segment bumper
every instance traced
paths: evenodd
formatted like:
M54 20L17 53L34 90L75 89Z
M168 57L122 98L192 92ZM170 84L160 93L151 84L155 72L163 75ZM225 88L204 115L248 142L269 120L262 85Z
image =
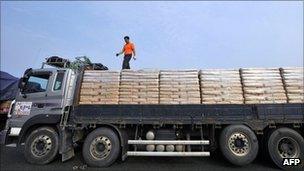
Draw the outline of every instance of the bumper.
M12 132L10 128L10 131L6 130L1 131L0 134L0 144L2 145L15 144L17 145L18 140L19 136L15 133L17 132Z

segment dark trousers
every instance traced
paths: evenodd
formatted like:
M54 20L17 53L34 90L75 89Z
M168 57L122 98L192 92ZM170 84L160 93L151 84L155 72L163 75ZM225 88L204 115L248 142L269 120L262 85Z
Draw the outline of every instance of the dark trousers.
M131 53L130 55L128 54L124 56L123 65L122 64L122 69L130 69L130 64L129 63L131 59L132 55Z

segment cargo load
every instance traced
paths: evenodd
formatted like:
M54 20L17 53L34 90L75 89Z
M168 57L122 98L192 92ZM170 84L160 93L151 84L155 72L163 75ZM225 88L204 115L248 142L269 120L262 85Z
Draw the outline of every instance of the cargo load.
M303 72L304 74L303 68L299 68L285 68L281 69L282 74L283 78L283 82L285 85L285 90L287 94L287 99L289 103L299 103L304 102L304 79Z
M80 104L118 104L119 98L119 92L120 76L120 72L116 71L90 70L86 70L84 73L81 87L80 96Z
M141 70L137 71L129 70L123 70L121 73L121 77L119 91L119 104L158 104L159 102L159 71L155 70Z
M160 85L159 89L160 97L160 104L199 104L201 103L200 94L199 90L200 90L198 74L198 70L163 70L159 72L160 78Z
M207 70L201 70L199 75L200 79L202 102L204 104L243 104L244 102L241 79L240 80L239 70L227 69L226 70L222 69L211 69Z
M248 68L246 69L242 69L241 72L242 82L243 80L244 93L245 103L249 104L270 103L286 103L287 101L286 93L284 89L283 83L279 68Z
M111 71L86 70L84 71L80 94L80 104L259 104L282 103L299 103L304 102L303 91L303 68L297 67L291 67L287 68L252 68L230 69L208 69L198 70L194 69L178 70L133 70Z

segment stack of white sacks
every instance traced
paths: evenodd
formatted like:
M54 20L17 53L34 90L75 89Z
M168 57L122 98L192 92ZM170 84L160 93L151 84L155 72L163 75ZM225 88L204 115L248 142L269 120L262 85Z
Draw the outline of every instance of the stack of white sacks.
M221 69L208 69L204 70L201 70L199 75L200 77L201 92L202 104L243 104L244 102L242 90L242 86L240 77L239 72L239 70L225 69L227 70Z
M200 93L199 81L198 74L198 70L161 70L160 73L160 104L201 104Z
M141 70L137 71L129 70L123 70L121 73L121 77L119 93L119 104L158 104L159 102L159 71L155 70Z
M243 69L242 70L242 79L244 90L245 103L248 104L273 103L286 103L287 99L285 91L283 85L282 77L281 77L279 68L247 68Z
M108 71L90 70L86 70L84 73L80 93L80 99L79 103L82 104L118 104L119 96L119 94L120 72L116 71Z
M283 68L282 70L282 74L284 79L287 95L289 104L290 103L303 103L304 101L304 87L303 85L304 83L303 77L304 78L303 72L304 74L303 68L297 67L293 68Z
M275 103L304 103L304 83L303 68L292 67L294 68L261 68L229 69L207 69L198 71L193 69L187 70L137 70L109 71L87 70L84 73L81 85L79 104L252 104Z

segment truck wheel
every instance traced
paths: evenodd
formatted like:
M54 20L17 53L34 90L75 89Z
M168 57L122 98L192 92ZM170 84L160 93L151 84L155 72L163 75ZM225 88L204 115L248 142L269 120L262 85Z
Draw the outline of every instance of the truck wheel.
M105 167L109 166L113 163L115 162L119 155L120 149L120 142L118 137L116 133L112 130L108 128L98 128L90 133L85 140L83 145L83 149L82 151L84 160L89 166L98 167Z
M297 132L296 131L289 128L279 128L272 133L268 140L268 151L271 158L274 163L279 167L283 169L299 169L304 167L304 140L302 136ZM297 166L283 166L283 158L300 158L301 163Z
M26 138L24 155L26 160L30 163L35 164L46 164L51 162L55 158L58 153L58 135L56 131L53 128L49 127L41 127L31 132L29 136Z
M233 164L240 166L245 165L250 163L256 158L258 151L258 142L257 138L255 134L251 129L244 125L231 125L227 127L221 132L220 139L220 148L222 152L222 153L227 160Z

